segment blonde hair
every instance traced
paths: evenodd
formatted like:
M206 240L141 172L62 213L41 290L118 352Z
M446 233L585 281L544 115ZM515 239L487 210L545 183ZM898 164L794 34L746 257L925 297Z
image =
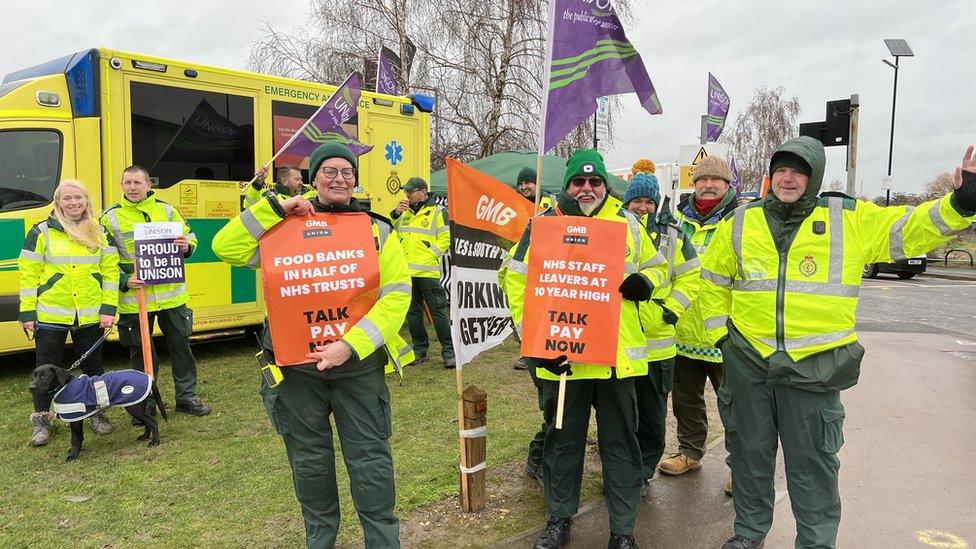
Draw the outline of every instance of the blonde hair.
M69 179L61 181L54 193L54 216L60 223L70 238L89 248L102 248L103 230L94 217L93 209L89 193L83 183L77 180ZM81 191L85 198L86 206L81 219L76 222L69 219L61 210L60 199L65 187L73 187Z

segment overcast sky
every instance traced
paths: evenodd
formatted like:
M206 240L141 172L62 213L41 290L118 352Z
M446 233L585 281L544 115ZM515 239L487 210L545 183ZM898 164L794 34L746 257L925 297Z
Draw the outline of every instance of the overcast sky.
M880 182L886 171L893 71L880 60L889 57L883 38L906 38L917 56L902 59L899 75L893 175L895 191L918 192L940 172L955 169L967 144L976 142L976 15L972 1L859 0L842 4L818 1L727 0L687 2L636 1L638 24L627 31L641 54L663 105L664 115L649 117L632 96L624 98L624 111L617 125L618 145L606 154L610 168L626 167L642 156L661 162L677 160L679 145L697 143L699 118L706 108L707 70L715 74L731 98L730 120L747 105L757 86L784 87L788 96L798 96L802 108L800 122L823 120L826 101L859 94L861 101L858 180L866 197L881 195ZM0 36L8 37L0 54L0 75L90 47L110 47L233 68L242 68L263 19L282 31L305 24L310 4L308 0L194 2L69 2L58 0L40 3L3 0ZM844 147L829 148L826 181L846 179Z

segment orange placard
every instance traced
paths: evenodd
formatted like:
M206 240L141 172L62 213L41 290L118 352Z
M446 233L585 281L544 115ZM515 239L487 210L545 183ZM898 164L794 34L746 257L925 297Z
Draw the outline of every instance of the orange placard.
M260 238L260 254L264 291L276 362L281 367L310 362L304 355L318 346L338 340L364 316L376 302L380 278L376 246L369 216L363 213L333 214L316 213L308 216L289 216Z
M553 358L565 354L571 362L581 362L613 366L616 361L621 295L618 289L623 279L626 248L626 224L614 221L572 216L535 217L531 230L521 349L523 356Z
M448 156L446 163L448 186L448 203L450 219L466 227L487 231L513 242L518 241L529 220L534 214L534 204L523 197L511 187L502 183L496 179L458 161Z

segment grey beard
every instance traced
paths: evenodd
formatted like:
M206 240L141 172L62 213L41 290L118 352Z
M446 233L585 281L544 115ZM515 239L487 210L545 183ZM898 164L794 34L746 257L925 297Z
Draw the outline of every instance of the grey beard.
M595 201L587 205L579 203L580 210L587 216L591 214L599 206L599 202Z

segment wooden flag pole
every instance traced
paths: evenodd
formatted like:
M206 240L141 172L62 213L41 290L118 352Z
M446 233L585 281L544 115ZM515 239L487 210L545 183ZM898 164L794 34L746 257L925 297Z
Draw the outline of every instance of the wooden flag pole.
M567 379L567 373L564 372L560 375L558 391L557 407L556 411L555 424L556 429L562 429L562 423L564 410L565 394Z
M149 328L149 324L146 293L144 286L136 289L136 296L139 313L140 339L144 368L144 372L152 378L154 378L152 354L152 346L151 334ZM138 279L138 264L133 262L134 271L133 276Z
M462 368L455 368L456 380L457 415L458 421L460 456L460 464L465 467L468 464L465 441L463 436L460 431L463 430L464 422L464 408L463 395ZM462 503L468 500L470 491L469 480L468 475L459 469L461 490L460 498Z
M567 373L560 374L555 422L555 429L562 429L562 425L567 377ZM537 157L536 170L537 177L536 181L535 214L538 216L541 212L542 178L543 155L541 150Z

